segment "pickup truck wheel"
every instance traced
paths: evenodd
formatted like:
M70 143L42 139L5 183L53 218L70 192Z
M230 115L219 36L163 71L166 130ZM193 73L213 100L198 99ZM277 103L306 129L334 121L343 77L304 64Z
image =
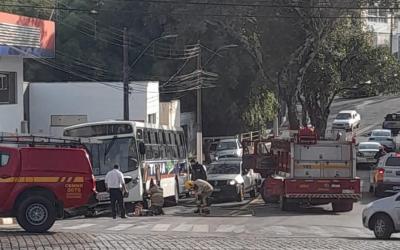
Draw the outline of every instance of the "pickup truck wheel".
M375 216L374 215L373 225L372 223L374 233L376 238L381 239L389 239L394 230L393 229L393 223L391 219L387 215L383 214L379 214Z
M17 212L17 220L20 226L24 229L29 232L38 233L46 232L52 227L55 222L56 218L56 212L54 202L45 197L36 196L32 196L24 200L19 204Z
M347 212L352 210L353 208L353 202L351 201L344 201L340 202L333 202L332 204L332 208L333 212Z
M242 184L239 188L236 199L237 202L242 202L244 199L244 188Z

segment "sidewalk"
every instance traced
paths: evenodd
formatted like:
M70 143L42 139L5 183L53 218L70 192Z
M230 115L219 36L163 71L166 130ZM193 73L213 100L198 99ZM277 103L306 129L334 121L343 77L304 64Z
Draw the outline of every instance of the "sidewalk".
M16 220L13 218L0 218L0 225L9 225L16 224Z

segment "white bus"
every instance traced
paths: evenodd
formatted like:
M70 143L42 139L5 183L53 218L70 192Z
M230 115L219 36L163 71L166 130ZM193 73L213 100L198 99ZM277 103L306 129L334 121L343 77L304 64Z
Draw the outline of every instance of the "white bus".
M115 164L118 164L125 177L125 181L129 191L129 196L125 198L125 202L130 203L135 203L144 201L143 195L148 188L151 179L158 183L163 189L165 197L176 203L180 195L185 193L184 182L189 179L189 168L187 156L186 144L183 130L179 128L168 127L129 121L106 121L100 122L87 123L64 128L64 137L73 138L86 138L95 139L101 143L86 144L90 154L98 193L98 197L100 204L105 204L109 203L109 195L106 191L104 181L106 173L112 169Z

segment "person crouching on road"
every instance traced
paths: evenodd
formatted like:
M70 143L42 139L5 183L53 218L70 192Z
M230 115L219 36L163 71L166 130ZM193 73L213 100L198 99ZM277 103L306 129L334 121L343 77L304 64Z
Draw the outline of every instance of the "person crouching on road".
M191 171L191 180L194 181L198 179L207 180L207 176L206 169L204 166L193 159L191 161L190 159Z
M164 215L163 209L162 209L164 204L163 189L156 184L154 182L152 178L150 182L150 187L148 193L150 197L151 204L150 209L151 210L153 215Z
M111 204L112 215L113 219L116 219L116 205L118 202L121 218L126 218L126 214L124 202L123 197L124 199L124 193L128 193L125 183L123 174L120 170L119 172L119 167L118 165L114 165L114 169L110 171L106 174L105 181L106 186L107 190L110 194Z
M198 179L194 181L190 181L190 180L185 182L185 188L189 190L193 190L195 193L197 206L197 210L195 210L195 213L202 213L209 214L208 201L208 199L211 195L213 191L213 188L211 184L210 185L207 181L200 179Z

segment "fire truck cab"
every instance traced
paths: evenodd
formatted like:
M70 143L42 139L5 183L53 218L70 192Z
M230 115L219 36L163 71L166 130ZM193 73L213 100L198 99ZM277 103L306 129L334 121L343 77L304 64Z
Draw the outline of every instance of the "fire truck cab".
M83 207L96 203L95 195L96 191L95 180L92 174L92 169L88 154L83 148L68 148L60 146L40 146L26 145L26 140L23 144L16 140L6 140L12 145L6 146L0 145L0 217L15 217L22 228L30 232L44 232L51 228L57 218L63 218L64 213L64 209ZM5 143L2 136L0 143Z
M353 138L347 139L343 136L335 136L332 138L319 138L312 128L304 128L286 137L276 138L272 140L271 151L274 163L275 170L274 174L266 178L263 183L261 193L265 202L275 202L279 201L282 210L288 210L296 205L315 205L332 204L333 211L340 212L351 211L353 207L353 202L357 201L361 198L360 189L360 179L356 177L356 157L355 142Z

